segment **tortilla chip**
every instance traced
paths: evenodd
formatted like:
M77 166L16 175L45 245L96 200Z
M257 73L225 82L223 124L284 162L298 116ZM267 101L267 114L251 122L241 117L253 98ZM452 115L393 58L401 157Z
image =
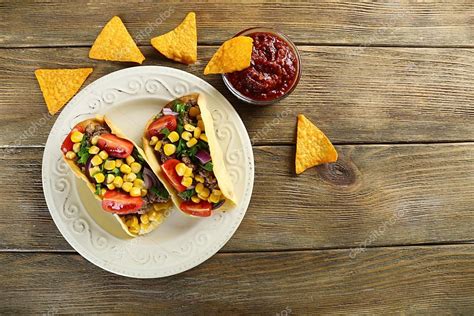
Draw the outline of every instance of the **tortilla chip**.
M228 73L242 70L250 66L252 54L253 42L252 38L245 36L238 36L224 42L213 56L207 65L204 71L204 75L211 74L217 74Z
M296 159L295 157L296 173L299 174L309 168L320 164L334 162L338 159L338 155L333 145L323 132L320 130L303 115L298 115L297 132Z
M134 62L141 64L145 58L139 49L120 18L118 16L114 16L104 27L96 39L89 52L89 58L101 60L115 61Z
M197 62L197 40L196 17L194 12L189 12L182 23L173 30L163 35L151 39L152 46L165 56L170 59L186 64L191 64Z
M35 70L35 75L37 79L45 100L49 112L52 116L59 111L78 91L84 82L93 70L93 68L79 68L77 69L39 69Z

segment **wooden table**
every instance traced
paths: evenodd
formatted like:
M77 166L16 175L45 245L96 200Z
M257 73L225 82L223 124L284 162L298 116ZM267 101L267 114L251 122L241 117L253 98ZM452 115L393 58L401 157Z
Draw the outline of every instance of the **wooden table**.
M7 2L0 3L0 208L0 313L38 313L42 314L100 312L140 313L153 311L169 314L243 314L286 315L329 313L473 314L474 310L474 2L392 4L388 3L318 2L270 2L250 1L242 4L182 2L126 4L110 1L70 4ZM53 222L45 203L41 186L41 159L45 142L56 117L49 118L33 72L37 68L93 66L94 71L86 84L130 64L88 60L88 50L101 28L114 15L120 15L146 56L145 65L163 65L186 70L207 80L229 99L241 116L253 141L256 169L254 192L248 212L236 234L218 254L190 271L165 279L141 280L120 277L97 268L77 254L62 237ZM203 76L201 71L219 44L239 31L250 26L277 26L300 47L304 74L294 94L277 105L259 108L241 103L227 92L219 76ZM314 168L297 177L293 170L296 114L303 113L324 130L336 146L341 158L335 164ZM197 13L199 36L199 62L189 67L166 60L149 47L149 38L174 28L190 10ZM159 17L168 10L169 18Z

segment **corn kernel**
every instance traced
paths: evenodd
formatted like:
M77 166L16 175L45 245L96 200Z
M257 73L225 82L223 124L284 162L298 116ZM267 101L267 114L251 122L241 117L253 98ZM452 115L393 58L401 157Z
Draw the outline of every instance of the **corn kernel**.
M127 164L122 164L120 168L120 171L125 174L129 174L131 171L131 170L130 166L126 165Z
M104 196L106 194L107 190L104 188L102 188L100 194L100 196Z
M111 184L107 184L107 188L110 190L115 190L115 187L113 183L109 183Z
M133 183L129 182L123 182L122 187L121 186L122 190L124 190L126 192L130 192L133 187Z
M94 174L94 176L93 176L97 184L98 183L103 183L105 179L105 175L104 174L99 172L99 173Z
M112 174L108 174L106 178L106 183L109 184L113 183L115 179L115 176Z
M196 129L194 131L194 137L198 139L199 139L200 135L201 135L202 131L200 127L196 127Z
M162 219L162 214L157 212L158 211L152 211L148 213L149 220L152 221L161 221Z
M164 151L165 155L169 156L173 155L176 151L176 146L173 144L166 144L164 147Z
M195 178L196 181L200 183L204 183L204 178L202 176L198 175L196 175Z
M93 154L94 155L99 153L100 149L99 147L95 146L91 146L89 149L89 154Z
M202 200L196 195L195 195L191 197L191 199L194 203L198 203Z
M189 148L192 147L197 144L197 139L195 138L190 139L186 144L188 148L189 146Z
M188 177L192 177L194 176L193 173L193 169L188 167L187 167L184 173L184 176Z
M209 202L211 203L215 203L219 202L220 198L220 197L213 194L211 194L208 199Z
M73 133L72 131L71 138L70 136L72 142L77 143L82 141L84 134L79 131L74 131Z
M202 192L203 192L203 191L205 188L203 184L202 183L198 183L195 188L195 190L198 194Z
M115 162L116 167L119 168L122 166L123 162L123 160L121 159L116 159Z
M162 146L162 142L160 141L159 141L155 144L154 150L155 148L155 151L159 151L160 150Z
M171 132L168 136L168 138L172 143L173 141L173 143L178 141L180 137L178 133L175 131Z
M133 173L139 173L142 167L140 163L136 162L133 162L130 166Z
M184 131L181 135L181 136L184 140L189 141L191 139L192 135L190 132L186 131Z
M175 169L177 173L179 176L183 176L188 168L184 163L178 163L175 167Z
M126 163L129 165L131 165L131 163L135 162L135 158L131 155L130 154L127 158L126 156Z
M89 171L89 175L92 176L97 173L100 172L100 169L97 165L96 167L90 168Z
M75 153L72 151L68 151L65 155L67 159L71 159L71 160L75 158L76 158L76 153Z
M95 155L91 160L91 162L93 166L97 166L101 164L102 164L103 160L99 155Z
M122 177L120 176L116 176L113 181L114 186L117 188L121 188L123 184L123 182L124 182Z
M77 153L79 152L81 147L81 143L75 143L73 146L73 152Z
M141 191L141 196L144 197L147 195L148 191L147 190L142 188Z
M124 181L129 182L133 182L137 179L137 175L134 173L128 173L130 174L125 174L123 178L124 178Z
M208 142L208 138L207 138L206 134L201 134L200 136L200 140L201 140L207 143Z
M109 155L108 154L106 151L102 150L98 155L104 160L108 158Z
M152 136L150 140L149 141L150 146L154 146L159 140L157 136Z
M200 110L199 107L195 106L194 106L189 109L189 114L191 117L195 117L200 114Z
M209 189L208 188L204 188L198 195L201 199L207 199L209 197L210 193Z
M142 223L140 224L140 228L142 231L146 231L148 230L150 225L149 223L145 224L146 223Z
M133 185L134 187L145 188L145 184L143 180L141 179L136 179L133 181Z
M141 196L141 192L140 188L134 187L132 187L130 191L130 195L133 197L139 197Z
M184 127L185 130L191 132L195 130L195 126L194 126L190 124L185 124Z
M116 167L116 163L115 160L106 160L104 164L104 169L108 170L112 170Z
M193 179L190 177L183 177L181 183L183 186L188 187L192 185Z
M98 142L99 137L97 134L95 137L94 135L91 139L91 143L92 145L96 145Z
M145 224L148 224L149 222L149 218L147 214L141 214L140 219L141 222Z
M198 120L198 124L197 122L198 127L202 130L200 131L205 131L205 129L204 124L202 120Z

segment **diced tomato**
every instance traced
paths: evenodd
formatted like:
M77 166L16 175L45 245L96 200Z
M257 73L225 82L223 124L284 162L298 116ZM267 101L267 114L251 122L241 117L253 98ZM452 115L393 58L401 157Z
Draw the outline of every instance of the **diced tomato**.
M132 153L134 145L129 141L118 137L112 134L107 133L105 134L101 134L98 139L97 146L101 149L105 150L110 156L117 158L126 158Z
M176 159L168 159L162 166L165 175L167 179L178 192L182 192L186 190L185 186L181 184L182 176L178 175L175 169L176 165L180 163L180 161Z
M74 144L71 139L71 134L75 131L79 131L83 134L85 130L85 126L84 126L80 123L74 127L64 140L61 146L61 151L64 153L66 153L73 150L73 146Z
M147 132L149 137L155 136L159 136L162 129L166 128L170 131L172 131L176 130L177 126L177 121L175 116L171 115L164 115L152 122L149 126Z
M195 216L203 217L207 217L211 215L212 208L212 204L206 201L202 201L198 203L195 203L191 201L183 201L180 205L180 209L184 212L190 215Z
M102 207L105 211L121 215L133 213L137 212L143 205L143 201L142 197L133 197L126 193L120 191L114 190L108 190L105 194L102 201Z

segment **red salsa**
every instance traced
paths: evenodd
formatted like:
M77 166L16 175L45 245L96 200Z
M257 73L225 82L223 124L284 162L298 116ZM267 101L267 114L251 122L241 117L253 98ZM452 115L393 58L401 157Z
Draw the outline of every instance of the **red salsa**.
M251 63L249 67L241 71L225 74L231 85L242 94L251 99L261 101L266 101L276 99L286 94L293 86L298 76L299 66L296 54L287 42L275 34L264 32L257 32L245 35L254 39Z

